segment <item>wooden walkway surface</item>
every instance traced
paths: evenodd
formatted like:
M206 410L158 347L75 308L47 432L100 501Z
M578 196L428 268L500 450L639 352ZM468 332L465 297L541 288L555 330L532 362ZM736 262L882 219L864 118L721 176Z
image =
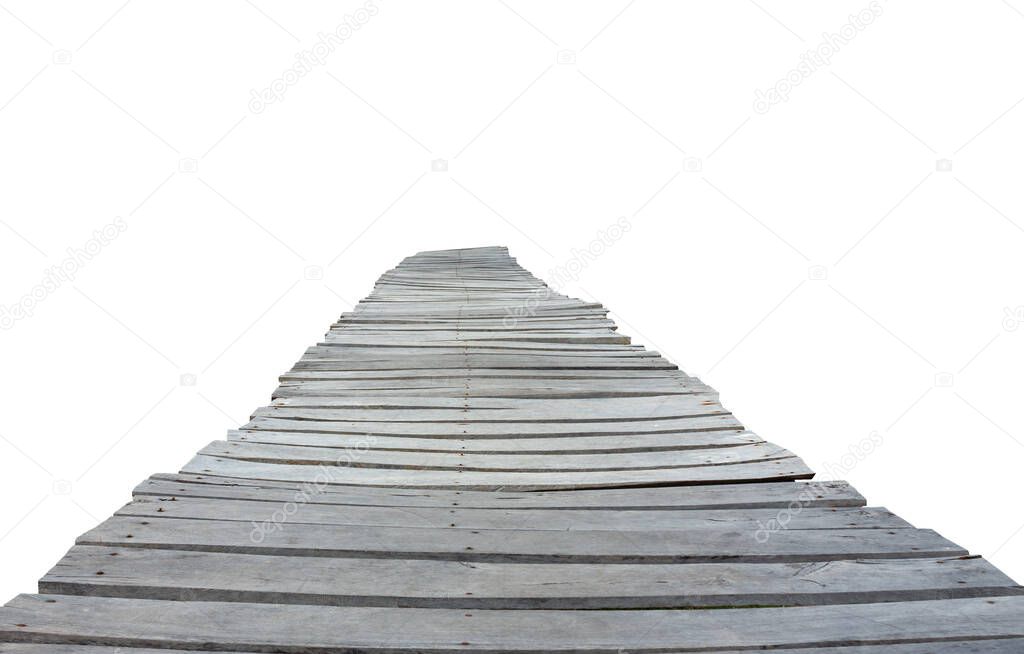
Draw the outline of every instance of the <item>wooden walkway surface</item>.
M497 247L420 252L381 277L371 295L346 315L283 377L270 405L256 410L248 424L202 449L178 474L157 474L135 488L133 501L83 536L39 583L39 594L21 595L0 609L0 652L15 654L154 654L158 652L734 652L769 649L779 654L951 654L1024 652L1024 598L1018 585L988 563L929 529L918 529L882 507L871 507L847 482L804 482L814 474L796 455L745 430L709 387L619 333L602 306L556 294Z

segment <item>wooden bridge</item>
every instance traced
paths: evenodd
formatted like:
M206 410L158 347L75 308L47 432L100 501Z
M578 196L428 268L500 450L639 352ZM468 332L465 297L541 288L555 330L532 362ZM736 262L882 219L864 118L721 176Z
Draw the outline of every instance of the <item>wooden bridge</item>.
M504 247L420 252L381 277L373 292L285 374L271 404L257 410L248 424L207 446L177 474L157 474L135 488L133 501L85 535L39 583L39 594L20 595L0 610L0 652L15 654L151 654L159 652L735 652L764 649L793 654L952 654L1024 652L1024 598L1018 585L985 561L928 529L917 529L884 508L872 507L846 482L807 482L813 473L796 455L746 430L718 401L716 391L618 333L603 307L555 293L509 257Z

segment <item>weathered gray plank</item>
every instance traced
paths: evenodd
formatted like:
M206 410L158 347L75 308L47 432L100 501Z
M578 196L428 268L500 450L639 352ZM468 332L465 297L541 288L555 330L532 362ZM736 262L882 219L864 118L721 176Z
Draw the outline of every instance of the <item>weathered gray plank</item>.
M614 344L630 344L631 338L609 330L601 329L588 330L580 329L575 331L565 330L534 331L526 330L509 330L504 332L439 330L415 333L415 338L420 341L453 342L461 338L474 341L485 342L516 341L544 343ZM381 334L386 333L350 328L345 331L354 336ZM408 333L387 337L396 340L400 338L407 341L413 338L413 334ZM331 334L326 337L327 342L331 342Z
M411 398L319 396L284 398L275 401L269 406L279 408L359 409L451 409L477 411L488 414L497 410L535 414L545 413L577 415L586 418L596 415L633 416L642 419L671 416L673 412L687 412L711 405L717 405L717 393L712 391L697 393L651 397L568 399L531 398L527 399L505 398Z
M372 397L389 398L402 397L435 398L439 397L458 398L547 399L652 397L668 395L685 395L708 392L707 386L685 386L674 382L655 385L634 385L624 386L622 382L600 380L593 383L563 383L560 379L557 385L546 383L550 380L470 380L464 379L440 380L436 379L391 381L320 381L291 380L291 375L285 375L281 384L272 394L272 399L309 396L328 397ZM494 382L482 386L481 381Z
M753 522L742 528L736 526L675 531L645 531L635 536L627 532L608 530L567 531L428 527L401 527L305 524L277 518L269 506L263 522L249 522L177 518L148 518L115 516L79 537L77 544L318 557L412 558L463 561L566 563L667 563L828 561L842 559L895 558L937 558L967 555L966 551L930 530L852 528L775 531L766 539L759 537L760 526Z
M367 448L347 449L318 446L277 445L260 443L215 441L202 449L198 454L220 460L225 459L254 462L300 465L337 465L367 468L404 468L428 470L503 472L570 472L699 468L710 466L733 466L795 459L791 452L775 445L764 442L734 446L647 452L613 452L558 454L487 454L466 452L380 451L372 448L374 441L370 437Z
M565 371L533 372L524 375L520 370L507 375L493 374L462 374L465 368L454 374L444 371L396 371L383 371L376 375L353 376L355 372L300 370L290 371L279 377L283 382L299 386L315 384L334 389L367 390L375 388L429 389L457 383L481 393L490 391L527 390L536 386L549 391L592 389L597 392L647 392L651 394L679 394L683 392L713 392L711 388L694 378L683 375L669 376L655 371L623 376L630 370L615 376L596 376L592 373L609 371L588 371L577 376L564 376Z
M693 379L678 370L659 369L635 370L607 370L599 369L577 370L522 370L510 368L502 369L464 367L440 370L399 369L395 370L362 370L340 371L294 370L286 373L284 377L295 376L358 380L438 378L451 379L457 378L504 379L513 378L567 380L607 379L624 380L677 380Z
M527 372L564 371L673 371L677 368L663 359L654 357L649 358L571 357L560 359L553 357L536 357L521 355L479 355L468 354L459 356L424 356L413 359L401 358L370 360L328 359L301 359L293 365L293 370L344 371L427 371L440 372L467 368L485 370L515 370Z
M751 432L739 430L726 430L661 434L617 434L587 437L527 438L421 438L398 436L373 435L372 439L362 435L347 434L230 430L227 441L350 449L358 451L377 450L504 454L577 454L599 452L650 452L666 450L679 450L737 446L763 442L761 438Z
M1024 650L1024 639L1015 638L963 641L935 641L925 644L891 644L874 646L802 647L798 649L772 649L773 654L1018 654ZM9 654L210 654L209 650L150 649L108 646L66 645L19 643L0 643L0 653ZM738 650L721 651L717 654L740 654ZM621 654L636 650L621 650ZM254 654L247 652L240 654Z
M303 358L357 359L404 358L410 356L448 355L493 355L505 357L519 354L540 357L570 358L574 357L647 358L659 358L660 354L637 345L579 345L525 344L518 348L504 343L475 346L466 345L450 346L428 344L416 346L388 346L360 345L355 343L333 344L322 343L306 349Z
M589 609L754 606L794 606L1012 595L1021 592L1014 582L981 559L920 559L768 564L730 563L678 565L501 564L411 560L305 558L164 550L76 546L40 581L40 593L196 601L222 601L341 606L376 606L481 609Z
M814 474L800 459L793 457L761 462L679 468L571 472L496 472L394 468L367 468L333 465L292 465L244 461L198 455L182 468L183 473L205 474L246 479L351 485L392 486L408 488L438 488L480 490L542 490L622 487L676 484L695 484L806 479Z
M526 493L374 488L362 486L306 486L281 482L246 480L241 481L202 475L184 475L158 474L139 484L134 491L136 496L185 497L207 497L283 503L297 500L310 504L416 507L445 507L560 510L573 509L665 510L738 509L784 509L790 513L802 508L829 507L860 507L865 505L865 499L846 482L785 482L641 488L583 490L570 492L532 492Z
M542 340L521 340L512 335L501 340L455 339L419 340L412 336L389 336L383 333L367 334L350 334L346 331L332 331L324 337L328 340L317 345L329 347L346 347L350 346L363 347L386 348L402 347L423 349L428 351L434 348L458 348L462 349L485 348L506 351L537 352L571 352L607 348L627 348L640 347L626 342L546 342ZM679 372L669 370L665 372Z
M532 331L570 331L613 330L617 327L612 320L593 317L578 317L574 319L560 318L536 318L529 320L515 320L515 329L511 329L510 322L496 317L490 321L480 320L467 323L457 320L416 323L387 323L383 324L367 321L347 321L335 328L358 333L363 332L382 332L390 334L398 334L443 331L454 331L460 328L467 328L477 332L513 331L525 333Z
M577 530L606 530L632 532L731 528L753 532L774 527L775 523L785 522L778 527L794 530L807 529L877 528L893 529L910 527L909 523L882 507L799 507L793 510L764 509L642 510L633 511L608 509L565 509L553 512L545 509L513 509L446 507L376 507L301 503L293 507L275 506L264 501L246 500L226 500L169 496L159 498L141 497L119 509L115 515L172 518L193 518L261 522L275 515L291 524L362 525L480 529Z
M651 651L703 652L728 649L895 644L1024 636L1024 627L1019 618L1024 607L1024 597L1011 597L756 609L585 611L509 611L302 606L238 603L165 601L47 595L20 595L0 611L0 639L9 640L144 646L185 649L213 644L221 650L335 653L345 652L568 651L578 652Z
M700 417L634 421L573 423L543 422L490 423L484 422L421 422L399 423L384 421L315 421L292 419L255 417L243 427L247 430L292 431L309 432L424 436L494 437L498 438L544 436L585 436L605 434L660 434L716 430L736 430L744 428L730 413Z
M529 407L509 409L495 408L397 409L365 409L357 407L302 406L297 402L302 399L307 403L329 405L332 398L287 398L276 400L277 404L257 409L252 417L320 421L334 421L439 422L567 422L571 423L645 421L706 417L729 414L712 394L671 396L673 401L649 404L639 401L634 408L608 399L609 406L601 406L602 400L521 400L537 404Z

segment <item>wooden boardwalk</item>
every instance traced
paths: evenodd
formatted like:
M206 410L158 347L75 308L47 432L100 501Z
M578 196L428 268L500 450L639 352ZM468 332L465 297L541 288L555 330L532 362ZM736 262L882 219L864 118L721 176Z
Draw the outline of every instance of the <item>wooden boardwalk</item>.
M202 449L178 474L157 474L136 487L133 501L83 536L39 583L39 594L20 595L0 610L0 652L15 654L155 654L159 652L734 652L768 649L781 654L954 654L1024 652L1024 601L1020 587L994 567L931 530L915 528L884 508L872 507L846 482L812 482L813 472L796 455L749 432L719 403L716 391L620 334L602 306L556 294L511 259L504 247L420 252L381 277L371 295L346 315L283 377L270 405L256 410L248 424Z

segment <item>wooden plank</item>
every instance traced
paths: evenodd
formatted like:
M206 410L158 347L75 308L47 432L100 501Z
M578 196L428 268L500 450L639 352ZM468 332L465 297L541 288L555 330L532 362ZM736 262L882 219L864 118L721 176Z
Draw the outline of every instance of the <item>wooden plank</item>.
M570 436L577 437L607 434L663 434L718 430L738 430L744 427L730 414L684 418L667 418L659 420L573 423L563 422L524 422L508 423L470 422L416 422L398 423L381 420L371 421L316 421L296 419L255 417L242 428L246 430L291 431L310 433L339 433L384 435L498 438L519 438Z
M483 610L301 606L228 602L190 602L48 595L21 595L0 610L0 637L5 640L189 649L214 644L218 650L332 653L347 652L520 652L565 651L581 652L646 651L702 652L737 649L921 643L1024 636L1024 627L1019 618L1024 607L1024 597L982 598L824 606L749 609L586 611L493 611Z
M296 379L286 374L273 395L273 399L304 396L357 398L364 397L391 398L399 396L429 399L433 397L507 399L638 398L711 393L709 388L702 385L671 380L632 384L628 386L617 380L585 380L568 383L564 380L460 378L385 380L358 380Z
M989 639L965 641L935 641L924 644L891 644L876 646L816 647L802 647L798 649L772 649L773 654L1018 654L1024 650L1024 639L1014 638L1003 638L996 640ZM0 653L7 654L210 654L210 650L151 649L118 646L49 644L13 643L0 643ZM736 650L722 651L718 649L718 654L741 654ZM250 651L240 654L255 654Z
M247 479L349 485L390 486L409 488L437 488L479 490L544 490L601 488L662 485L677 485L806 479L813 476L813 472L801 461L795 457L759 462L730 465L676 468L574 472L510 472L439 470L401 468L366 468L331 465L293 465L243 461L198 455L182 468L181 472Z
M478 320L466 324L457 319L446 321L433 321L421 323L399 323L347 322L331 328L355 333L376 332L385 332L389 334L398 334L426 332L453 332L468 328L475 332L504 332L513 331L525 333L532 331L569 331L573 332L612 331L617 327L614 322L607 319L591 317L581 317L573 319L559 318L534 318L530 320L515 320L515 328L511 329L510 321L495 317L490 321Z
M542 331L513 331L501 332L440 330L415 334L415 338L422 341L454 342L461 338L474 341L485 342L518 341L540 343L612 344L630 344L631 338L606 330L588 330L582 329L577 331L560 330ZM369 330L362 332L356 329L346 330L350 335L374 335ZM389 336L395 341L399 338L409 340L412 335ZM330 333L326 338L327 342L331 342Z
M367 369L372 370L478 367L500 369L579 369L590 368L610 370L675 370L677 366L658 356L597 356L587 355L563 356L552 353L540 354L513 352L494 354L484 354L462 348L461 352L452 353L432 352L391 356L350 356L348 351L344 350L312 356L308 353L302 357L296 367L327 367L345 370Z
M394 346L386 347L364 346L348 344L342 346L322 344L308 348L303 355L303 359L365 360L376 360L401 357L424 357L436 355L449 356L492 356L499 359L525 355L536 359L553 358L561 359L590 358L620 360L630 360L642 358L661 358L657 353L631 345L589 345L567 349L560 347L533 348L520 350L490 345L477 347L463 346L420 346L414 347Z
M784 509L791 513L803 508L834 507L860 507L865 505L865 499L846 482L782 482L647 488L603 489L566 492L530 492L526 493L401 489L393 489L358 486L305 486L287 483L250 480L243 481L192 474L158 474L141 483L133 491L136 496L156 496L166 498L207 497L283 503L298 500L306 504L417 507L443 507L560 510L573 509L665 510L740 509Z
M137 498L116 512L117 516L230 520L251 523L278 517L289 524L303 524L492 529L544 530L566 531L577 530L604 530L634 532L733 528L756 533L776 521L785 521L783 528L790 530L862 528L894 529L909 528L909 523L882 507L802 507L784 514L777 509L742 509L664 510L565 509L553 512L545 509L502 509L498 508L358 506L300 503L289 497L294 506L268 505L268 501L174 497L174 502L164 498Z
M414 560L305 558L185 551L76 546L40 581L40 593L194 601L219 601L338 606L375 606L480 609L587 609L794 606L1013 595L1022 592L1010 579L981 559L920 559L768 564L723 563L679 565L504 564Z
M594 385L574 384L545 385L533 379L534 385L522 384L496 384L485 386L474 384L429 380L416 386L409 384L408 380L399 384L392 382L358 382L353 384L325 381L285 381L273 391L272 399L308 396L331 397L408 397L431 398L435 397L472 398L545 399L649 397L669 395L683 395L708 392L704 387L688 388L677 385L664 385L647 387L625 388L620 384L609 384L604 387Z
M444 355L397 359L362 360L346 359L300 359L292 368L296 370L375 371L396 370L454 370L465 369L545 371L551 370L576 371L602 370L607 371L649 371L654 370L673 371L676 366L658 357L573 357L527 356L520 354L506 356L465 354L448 356Z
M359 558L409 558L477 562L562 563L670 563L827 561L845 559L904 558L941 558L967 555L966 551L930 530L855 528L775 531L766 540L758 537L760 526L756 522L728 527L670 531L645 531L633 538L628 532L608 530L581 530L571 531L429 527L401 527L306 524L275 520L274 510L268 509L262 522L175 518L112 517L80 537L76 544L227 552L306 557Z
M607 370L599 369L575 370L519 370L511 368L500 369L463 367L443 370L426 370L404 369L392 370L310 371L294 371L286 374L291 375L301 374L341 379L366 379L370 380L389 379L401 379L440 378L446 379L463 378L489 378L506 379L514 377L530 379L562 379L573 380L602 379L631 380L658 379L662 380L671 379L679 380L692 379L681 371L655 368L640 370Z
M489 415L499 410L510 413L529 413L539 420L549 415L556 416L566 415L582 420L605 415L618 417L629 416L643 419L667 417L674 417L678 413L685 413L708 406L717 406L717 392L705 392L683 395L670 395L654 397L582 399L567 400L555 399L509 399L481 398L444 399L436 398L405 399L379 398L375 399L323 396L288 398L273 401L272 408L286 408L406 410L413 409L430 410L449 409L474 411Z
M493 372L488 374L478 369L463 369L454 373L427 371L381 371L377 373L362 371L291 371L279 377L282 382L307 385L315 381L328 388L370 389L375 387L415 389L420 388L430 389L441 384L459 383L482 392L488 390L523 390L536 386L556 390L589 388L596 391L613 391L617 385L624 393L642 391L654 394L664 389L663 395L677 394L681 390L691 392L715 392L697 379L683 375L669 375L660 370L644 371L571 371L579 374L567 376L565 371L552 370L541 373L511 370L504 374ZM603 373L616 372L611 376Z
M349 322L384 320L444 319L449 318L468 320L481 317L492 318L529 319L531 315L516 315L516 309L520 308L520 302L486 302L482 300L457 304L431 303L431 307L424 305L389 303L389 306L362 302L351 312L344 314L336 324L340 325ZM556 316L606 316L609 310L598 303L585 303L578 301L569 302L552 302L536 305L531 312L535 317Z
M209 444L198 453L202 456L211 457L218 462L229 460L296 465L337 465L350 467L431 470L499 472L571 472L634 470L655 470L748 465L795 459L792 452L765 442L726 447L617 453L611 452L561 454L485 454L466 452L409 452L393 450L381 451L370 447L342 449L323 446L280 445L220 440Z
M382 450L466 453L577 454L592 452L647 452L725 447L765 442L753 432L741 430L725 430L658 434L615 434L589 437L521 438L424 438L375 435L370 439L362 435L319 433L230 430L228 434L228 441L350 449L358 451Z
M455 348L466 350L485 348L504 351L539 352L571 352L595 350L599 351L614 348L628 349L642 346L625 343L550 343L542 341L529 341L517 339L513 336L501 340L445 339L424 341L407 337L387 336L376 334L349 334L345 332L333 332L326 335L327 340L317 345L329 347L341 347L412 348L428 351L444 348Z

